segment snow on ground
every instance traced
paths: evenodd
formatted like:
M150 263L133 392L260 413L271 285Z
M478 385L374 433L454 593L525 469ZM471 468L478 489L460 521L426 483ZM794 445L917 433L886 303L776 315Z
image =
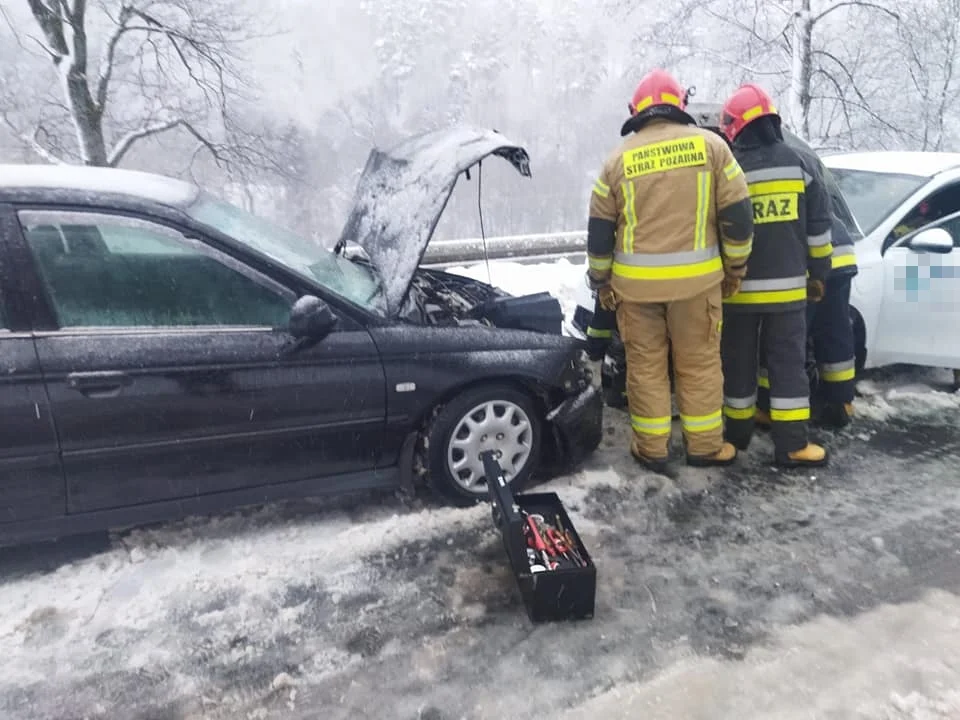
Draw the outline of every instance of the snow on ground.
M676 485L640 472L626 454L626 416L612 411L604 446L582 471L551 481L546 488L559 493L598 565L597 618L581 624L532 627L526 620L487 507L457 509L384 498L334 508L325 503L272 506L115 535L105 547L44 572L0 558L0 717L16 720L147 718L152 720L483 719L536 713L574 720L598 718L875 718L879 720L942 720L955 717L960 676L960 486L951 478L960 452L960 439L946 428L925 430L907 455L887 455L891 437L835 437L836 463L823 471L785 476L769 471L770 438L762 435L729 477L680 467Z
M624 685L603 694L561 716L560 720L629 719L659 720L733 718L740 720L809 720L813 718L873 718L887 720L944 720L960 718L960 690L957 685L960 662L960 596L935 590L917 602L878 608L849 621L823 616L808 623L786 629L771 642L747 655L740 663L687 655L649 682Z
M889 368L883 368L865 371L864 378L857 383L858 400L856 404L858 413L863 417L882 422L894 418L906 419L919 418L936 419L937 415L960 407L960 391L953 391L953 372L945 369L896 366Z

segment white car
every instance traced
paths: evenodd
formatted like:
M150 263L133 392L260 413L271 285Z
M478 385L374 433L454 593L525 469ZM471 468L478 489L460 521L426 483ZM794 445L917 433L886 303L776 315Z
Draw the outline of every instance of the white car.
M960 365L960 249L960 153L902 152L870 152L831 155L821 158L837 182L864 236L855 242L859 272L852 285L851 302L859 368L872 368L898 363L959 369Z

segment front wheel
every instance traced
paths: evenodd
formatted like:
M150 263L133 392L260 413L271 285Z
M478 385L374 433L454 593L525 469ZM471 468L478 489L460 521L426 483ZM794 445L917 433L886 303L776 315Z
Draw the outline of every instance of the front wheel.
M534 469L540 453L542 421L530 396L509 385L499 383L473 388L457 396L442 408L433 420L426 434L425 445L429 484L438 494L460 506L468 506L488 499L487 480L480 456L486 450L494 450L513 492L521 489Z

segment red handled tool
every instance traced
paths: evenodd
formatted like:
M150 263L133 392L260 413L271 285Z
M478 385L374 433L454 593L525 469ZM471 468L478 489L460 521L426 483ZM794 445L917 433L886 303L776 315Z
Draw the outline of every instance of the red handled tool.
M531 533L531 538L535 550L539 552L544 560L544 565L548 568L553 570L557 564L551 561L547 552L547 546L542 537L533 518L528 515L526 520Z

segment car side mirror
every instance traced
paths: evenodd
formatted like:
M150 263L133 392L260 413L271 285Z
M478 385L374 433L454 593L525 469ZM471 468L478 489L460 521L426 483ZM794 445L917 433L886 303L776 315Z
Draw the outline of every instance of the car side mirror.
M334 328L338 321L336 316L325 302L312 295L305 295L297 300L291 309L288 327L289 334L294 338L294 342L287 345L281 351L281 355L285 357L316 344L325 338Z
M949 232L939 227L922 230L918 233L905 244L911 249L918 251L924 251L943 254L951 252L954 246L952 237Z

